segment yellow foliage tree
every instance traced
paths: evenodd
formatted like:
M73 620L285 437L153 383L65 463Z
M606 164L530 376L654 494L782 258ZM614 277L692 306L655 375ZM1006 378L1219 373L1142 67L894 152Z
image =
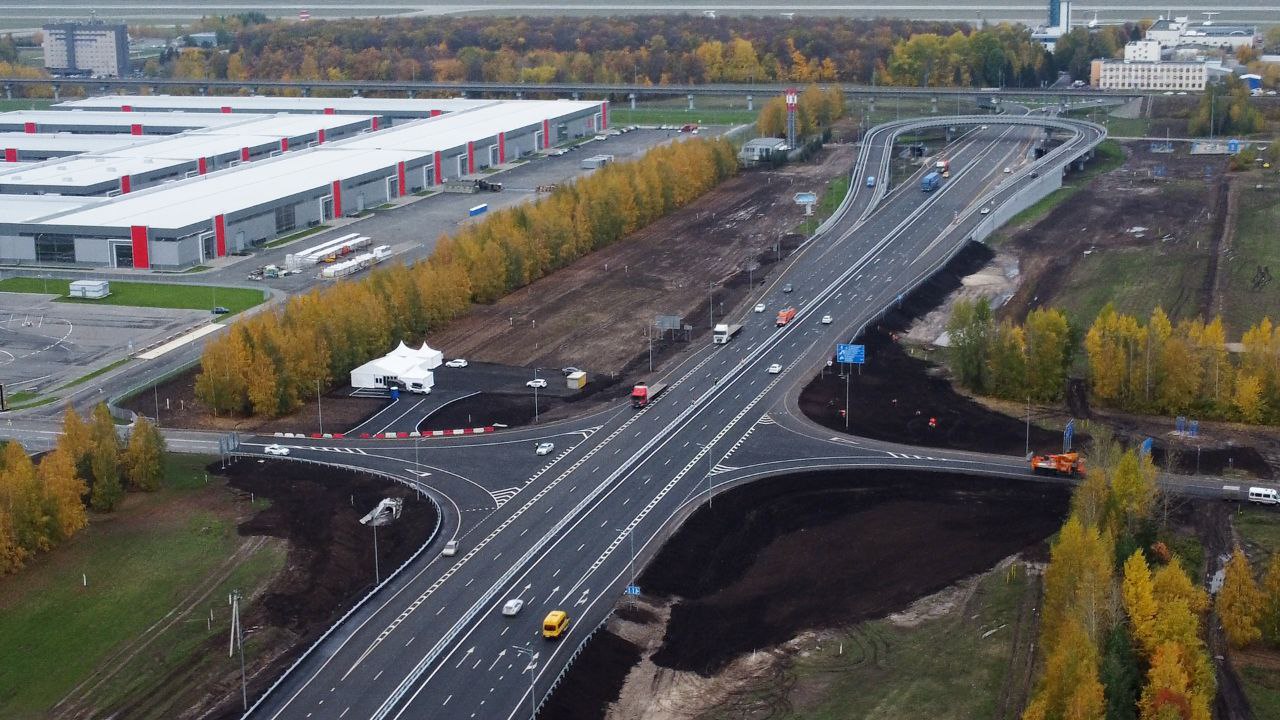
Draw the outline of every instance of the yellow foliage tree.
M1176 643L1169 642L1160 645L1153 656L1147 678L1147 683L1143 689L1139 704L1141 720L1209 720L1210 716L1207 699L1198 695L1194 690L1185 669L1184 657L1185 649Z
M1248 559L1237 544L1226 567L1223 584L1217 595L1215 608L1229 643L1236 648L1243 648L1261 637L1259 622L1264 611L1263 598L1256 585Z
M1121 589L1123 602L1133 636L1139 644L1150 652L1154 647L1156 614L1158 609L1153 590L1150 570L1141 550L1137 550L1125 561L1123 580Z
M1063 527L1056 542L1051 549L1051 558L1045 573L1045 598L1042 625L1042 642L1048 646L1073 616L1079 619L1090 638L1098 638L1102 629L1108 626L1111 589L1113 553L1111 539L1094 526L1085 526L1078 517L1072 516Z

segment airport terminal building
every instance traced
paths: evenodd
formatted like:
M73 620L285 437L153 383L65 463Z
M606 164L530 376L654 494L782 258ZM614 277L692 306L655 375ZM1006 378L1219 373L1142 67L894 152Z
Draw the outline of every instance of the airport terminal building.
M373 131L304 149L106 197L79 197L13 194L0 193L8 201L0 204L0 262L176 270L199 265L206 260L245 250L344 215L355 215L397 197L433 189L450 180L464 178L607 128L609 107L605 103L557 100L488 102ZM94 126L90 112L50 111L54 115L78 116L82 127ZM370 122L368 117L344 115L357 125ZM225 118L236 115L204 113L204 117ZM29 175L31 165L15 172ZM69 165L70 158L50 162Z

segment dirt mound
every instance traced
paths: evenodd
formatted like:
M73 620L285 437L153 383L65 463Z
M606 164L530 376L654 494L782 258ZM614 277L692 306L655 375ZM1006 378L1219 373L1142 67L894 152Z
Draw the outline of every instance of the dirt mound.
M602 630L595 635L575 662L574 669L549 697L539 713L539 717L557 720L595 720L604 717L607 706L617 700L630 668L641 660L641 651L639 647L607 630Z
M717 496L714 511L699 510L664 548L639 581L647 594L679 596L663 646L652 659L661 666L710 674L741 653L784 642L805 629L841 626L887 614L977 571L989 568L1003 557L1043 541L1060 523L1067 509L1068 489L1063 486L990 480L959 476L896 472L830 473L774 478Z
M855 372L850 378L849 393L851 411L847 431L840 413L845 403L845 381L837 373L825 373L811 381L802 391L799 401L800 409L811 419L837 432L848 432L863 437L922 446L1022 455L1026 441L1026 422L991 410L956 392L947 379L937 376L931 363L908 355L886 330L877 330L859 339L867 346L867 362L860 375ZM1060 435L1032 425L1030 438L1031 448L1052 447L1060 443Z

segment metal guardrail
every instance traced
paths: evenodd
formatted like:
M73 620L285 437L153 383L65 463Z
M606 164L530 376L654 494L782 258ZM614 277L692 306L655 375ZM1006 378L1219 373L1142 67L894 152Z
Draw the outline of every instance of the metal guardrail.
M406 479L381 471L304 458L289 458L293 461L341 469L347 471L383 477L397 483L405 485L419 492L430 501L436 511L437 520L435 526L422 545L383 580L357 601L302 653L295 660L270 686L259 695L255 701L244 713L241 717L247 720L259 707L290 675L301 664L356 612L364 607L366 603L396 579L410 564L414 563L437 538L443 523L443 511L440 504L432 495ZM232 456L246 458L260 458L260 456L236 452Z

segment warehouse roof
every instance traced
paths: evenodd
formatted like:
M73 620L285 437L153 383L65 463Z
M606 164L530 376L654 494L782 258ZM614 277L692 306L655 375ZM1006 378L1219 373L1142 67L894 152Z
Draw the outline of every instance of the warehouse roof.
M12 148L21 151L37 151L41 152L54 151L73 153L86 152L103 152L135 144L155 141L155 136L137 136L115 133L98 134L82 133L28 133L16 132L0 132L0 148Z
M280 137L291 137L314 133L321 129L330 130L355 126L371 127L375 115L313 115L280 113L269 115L241 115L233 117L234 122L212 126L202 129L196 130L191 134L250 135L259 134ZM123 113L129 115L139 113Z
M107 95L63 102L54 107L61 109L118 109L126 105L136 109L170 109L177 108L206 112L219 112L224 107L230 107L236 112L323 112L328 109L343 113L360 113L413 112L429 115L431 111L453 112L472 109L493 104L499 101L457 98L435 99L405 99L352 97L340 98L242 96L221 97L215 96L171 96Z
M15 170L0 164L0 184L82 187L118 179L123 176L151 172L168 167L192 162L201 157L208 157L237 151L243 147L256 147L278 144L280 138L273 136L207 135L183 135L164 137L156 143L146 143L117 149L108 153L56 158Z
M321 186L333 180L348 178L394 166L399 162L415 159L420 154L398 151L348 150L323 146L189 179L183 182L163 185L116 197L83 210L42 218L45 224L120 227L140 225L163 229L178 229L211 219L217 215L252 207L276 198L283 198Z
M0 113L0 124L21 126L27 123L36 123L37 128L44 127L95 126L128 128L134 124L169 127L201 128L240 122L247 118L243 115L221 115L205 113L159 112L102 112L80 111L40 111L20 110Z
M81 197L71 197L56 195L0 195L0 222L9 223L19 223L28 222L53 213L70 211L94 202L94 199Z
M581 111L600 108L601 102L555 100L551 101L526 101L508 102L471 111L464 114L446 115L396 126L378 133L340 141L341 147L408 150L423 152L440 151L465 145L467 141L493 136L499 133L529 126Z

